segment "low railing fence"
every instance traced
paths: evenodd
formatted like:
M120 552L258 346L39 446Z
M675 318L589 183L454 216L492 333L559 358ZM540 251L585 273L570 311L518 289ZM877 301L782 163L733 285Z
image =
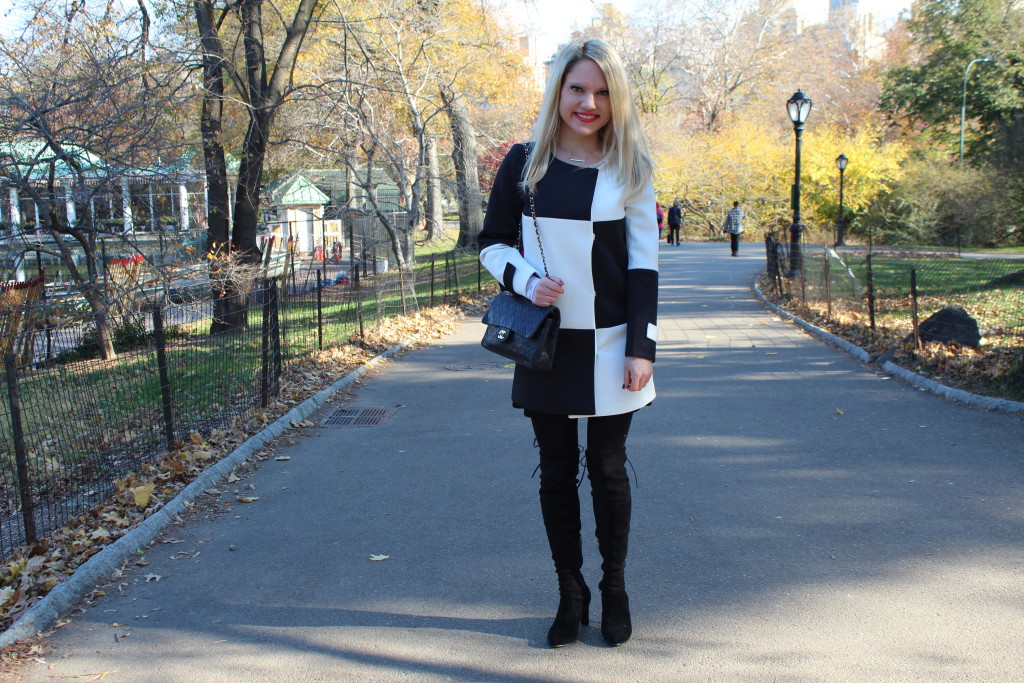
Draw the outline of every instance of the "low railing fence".
M971 374L986 377L1008 393L1024 395L1024 260L983 255L966 257L918 251L840 251L818 245L803 245L800 271L794 277L788 244L770 234L766 238L767 259L766 280L770 294L802 306L819 321L833 324L843 329L846 336L878 353L909 344L916 360L935 370L955 370L957 364L964 367L957 377L969 383ZM945 345L928 345L946 338Z
M0 348L29 350L4 354L3 388L0 392L0 560L8 557L16 547L44 536L89 507L109 497L117 481L158 460L174 440L187 440L192 433L206 434L268 404L278 392L282 367L322 349L342 344L388 318L449 301L465 293L481 291L485 284L475 252L440 253L420 260L411 272L392 271L350 279L346 274L330 277L317 270L311 287L265 279L234 303L224 302L244 324L210 335L215 305L209 300L151 305L129 318L111 320L116 359L103 361L94 325L80 321L56 326L44 312L30 317L38 324L20 331L16 340L0 339Z

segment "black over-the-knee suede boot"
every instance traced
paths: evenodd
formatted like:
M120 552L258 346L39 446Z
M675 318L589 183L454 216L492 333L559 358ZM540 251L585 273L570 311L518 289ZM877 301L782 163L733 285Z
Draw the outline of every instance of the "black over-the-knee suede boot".
M568 444L557 453L548 452L541 443L540 476L540 500L543 519L558 580L560 599L558 610L548 633L548 642L553 647L561 647L577 640L580 624L589 625L589 606L592 595L581 574L582 562L580 507L577 485L579 450L574 440L570 449Z
M629 478L625 468L626 458L623 435L622 444L610 443L593 444L588 438L587 459L588 475L591 483L595 521L595 532L602 557L603 578L599 584L602 598L602 610L601 633L606 643L615 646L630 640L632 627L624 576L629 539L631 512L631 495Z

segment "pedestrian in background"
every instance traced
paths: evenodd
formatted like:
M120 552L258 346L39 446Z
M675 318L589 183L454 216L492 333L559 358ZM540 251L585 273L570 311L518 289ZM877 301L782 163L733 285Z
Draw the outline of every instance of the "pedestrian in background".
M513 290L541 306L558 305L561 325L552 369L543 372L516 365L512 387L512 403L530 418L539 450L540 506L561 597L547 640L553 648L577 641L580 625L588 625L591 593L584 579L578 483L580 452L584 452L603 576L600 582L602 638L613 647L631 639L632 625L624 574L629 539L632 504L625 443L634 412L654 400L653 367L657 337L658 229L651 161L620 56L603 40L578 39L567 45L557 57L534 130L534 142L512 146L495 177L479 242L481 262L506 290ZM579 446L578 422L587 417L585 450Z
M731 256L738 256L738 252L740 235L743 231L742 222L745 213L739 207L739 201L734 201L733 208L728 211L722 228L723 232L730 235Z
M659 235L659 241L660 241L663 228L664 214L660 205L661 204L656 202L656 213Z
M682 213L678 198L673 203L668 212L667 218L669 231L668 236L668 244L680 245L680 233Z

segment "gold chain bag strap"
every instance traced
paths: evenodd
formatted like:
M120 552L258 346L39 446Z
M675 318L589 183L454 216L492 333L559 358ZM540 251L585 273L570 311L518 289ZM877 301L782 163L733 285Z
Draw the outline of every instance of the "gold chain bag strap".
M560 322L560 310L555 306L541 307L517 293L505 290L498 294L491 303L481 322L488 326L481 342L483 347L522 366L534 370L549 370L553 364ZM537 218L533 192L528 191L530 208L545 275L549 276ZM520 223L520 244L522 241L522 228Z

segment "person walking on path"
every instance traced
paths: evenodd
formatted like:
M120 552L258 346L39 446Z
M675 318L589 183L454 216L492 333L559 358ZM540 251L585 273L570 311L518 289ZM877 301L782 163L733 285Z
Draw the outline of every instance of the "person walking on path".
M558 582L560 602L548 635L549 646L558 647L577 641L580 624L588 625L591 594L582 574L581 514L577 479L580 461L578 421L587 417L586 470L591 484L596 536L601 557L602 638L612 646L627 642L633 632L624 575L630 532L631 496L625 444L634 412L654 400L653 365L657 340L658 232L652 176L653 168L620 57L605 41L580 39L568 44L558 56L541 105L532 143L513 145L496 174L479 243L481 262L506 290L513 290L541 306L558 305L562 323L551 371L515 367L511 401L530 418L540 453L540 507ZM551 276L543 275L545 258Z
M742 222L745 213L739 207L739 201L733 201L733 208L728 211L722 230L730 235L731 256L738 256L740 235L743 231Z
M669 231L667 243L679 246L680 242L680 233L682 213L678 198L669 209L667 218Z
M658 228L658 237L660 242L662 233L664 220L664 213L662 210L660 203L656 203L655 205L656 209L656 216Z

